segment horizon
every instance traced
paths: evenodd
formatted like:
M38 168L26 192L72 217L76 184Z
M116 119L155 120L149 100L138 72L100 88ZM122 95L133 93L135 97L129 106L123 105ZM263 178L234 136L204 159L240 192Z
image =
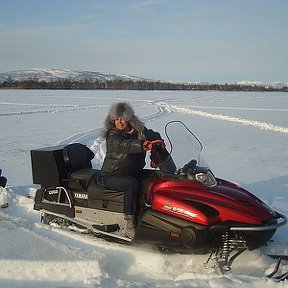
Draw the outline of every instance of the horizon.
M0 54L1 72L32 69L34 67L62 67L73 70L106 71L102 73L116 73L165 81L183 81L221 83L245 81L258 82L288 82L288 64L287 53L288 43L287 20L288 2L282 0L275 2L258 0L252 1L244 0L240 2L223 0L215 1L131 0L115 1L88 0L84 2L80 0L44 1L31 0L25 1L12 0L1 3L0 19L0 33L1 41Z
M211 82L203 81L203 82L187 80L182 80L184 81L178 80L174 81L170 80L162 80L149 78L145 78L137 75L131 75L120 73L115 72L109 73L101 71L93 71L85 69L84 70L63 68L33 68L29 69L24 69L2 72L0 72L0 76L4 77L3 74L17 73L38 72L51 73L51 75L42 75L42 81L47 81L43 78L48 78L51 80L53 76L59 80L74 77L77 82L77 76L81 75L73 76L68 74L64 76L63 72L72 73L84 73L99 74L107 76L112 76L127 77L126 81L135 78L134 80L138 80L162 82L181 83L185 84L185 83L189 84L218 85L244 85L251 86L255 85L259 86L272 85L279 85L284 87L288 87L288 81L272 81L268 82L254 81L245 80L230 82ZM35 75L31 75L31 77L22 75L15 75L14 78L21 77L26 77L22 80L15 80L18 81L25 81L30 79L34 79ZM41 79L41 74L37 76ZM54 72L58 71L59 75ZM11 78L11 75L7 76ZM131 77L131 79L128 78ZM0 81L1 84L1 78Z

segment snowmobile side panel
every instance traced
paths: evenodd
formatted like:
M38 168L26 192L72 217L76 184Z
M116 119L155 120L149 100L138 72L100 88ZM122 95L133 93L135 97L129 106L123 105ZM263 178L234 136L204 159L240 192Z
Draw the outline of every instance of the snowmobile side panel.
M203 206L200 210L198 204L202 204L194 201L193 203L188 201L180 201L177 199L168 196L171 195L155 195L153 201L152 208L157 211L174 216L179 217L179 218L203 225L209 226L220 220L217 217L218 214L216 209L214 215L216 216L211 216L211 212L206 215L203 211ZM201 205L204 206L204 204ZM212 208L209 209L212 210Z
M124 215L122 211L120 212L114 212L102 210L97 210L89 208L85 208L77 206L75 206L75 219L80 219L90 221L98 225L116 225L116 224L121 227L124 228L124 227L126 223L124 219Z
M148 209L141 218L137 226L134 242L144 242L154 244L158 246L166 247L174 251L188 253L202 253L207 250L211 243L210 234L208 232L207 227L175 217L150 209Z

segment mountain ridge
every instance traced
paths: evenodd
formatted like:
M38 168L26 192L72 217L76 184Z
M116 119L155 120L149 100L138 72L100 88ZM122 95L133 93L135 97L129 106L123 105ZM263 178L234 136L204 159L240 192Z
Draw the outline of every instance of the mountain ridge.
M97 72L85 70L63 69L58 69L36 68L24 70L19 70L4 72L0 73L0 83L9 80L19 81L32 80L36 80L40 81L49 82L68 79L78 81L101 81L105 82L106 81L121 80L128 81L133 80L135 81L144 80L144 78L128 75L117 73L107 73Z
M118 73L109 73L90 71L86 70L68 69L40 68L34 68L30 69L27 69L10 71L6 72L0 72L0 83L7 81L22 81L33 80L47 82L51 82L61 80L85 81L96 82L103 82L119 80L124 81L132 81L165 82L189 84L189 83L202 83L196 81L165 81L149 79L135 76ZM248 81L237 81L235 82L230 82L224 83L230 85L253 86L265 86L280 89L284 87L288 87L288 82L276 81L272 82ZM201 82L204 84L224 84L222 83L217 83Z

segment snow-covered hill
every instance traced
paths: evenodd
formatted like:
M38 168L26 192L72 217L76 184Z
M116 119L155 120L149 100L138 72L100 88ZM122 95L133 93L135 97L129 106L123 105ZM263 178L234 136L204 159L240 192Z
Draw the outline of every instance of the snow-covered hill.
M280 89L284 87L288 87L288 82L284 82L278 81L266 83L267 82L251 81L239 81L235 83L229 83L231 84L235 84L245 86L260 86L271 87L276 89Z
M29 70L22 70L12 71L0 73L0 83L8 80L19 81L31 80L31 79L35 80L48 82L52 81L63 80L68 79L78 81L85 81L85 80L94 82L95 81L103 81L103 82L111 80L143 80L143 78L127 75L116 73L110 74L97 72L76 70L66 69L37 69L36 68Z
M27 70L20 70L4 72L0 73L0 83L8 80L13 81L17 81L34 80L48 82L67 79L77 81L84 81L86 80L91 82L98 81L103 82L107 81L120 80L127 81L131 80L138 81L144 80L149 81L159 81L157 80L147 79L135 76L116 73L104 73L98 72L77 70L65 69L42 69L35 68ZM284 87L288 87L288 82L281 82L279 81L266 83L257 81L238 81L236 82L231 82L226 84L258 87L256 86L272 87L270 88L280 89ZM192 84L201 84L200 82L190 81L183 81L183 83ZM177 83L181 83L181 81L167 81L165 82ZM209 85L209 82L203 82L202 85Z

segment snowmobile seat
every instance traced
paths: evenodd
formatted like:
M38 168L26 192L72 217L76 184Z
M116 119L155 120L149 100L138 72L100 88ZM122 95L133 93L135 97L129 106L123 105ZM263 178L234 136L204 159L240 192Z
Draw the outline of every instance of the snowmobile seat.
M124 198L124 192L117 191L106 188L101 182L100 171L98 170L95 175L92 179L88 187L88 202L90 203L89 207L95 203L99 203L100 200L103 205L108 205L108 210L115 211L115 207L121 207L123 210ZM151 182L155 177L159 177L157 173L153 170L146 170L147 177L141 181L140 202L140 206L143 207L145 206L145 199L148 188ZM121 213L121 210L116 210Z
M100 171L98 171L98 172L92 179L89 185L87 190L88 192L88 206L89 208L93 208L111 211L117 212L121 212L123 211L124 199L124 192L114 191L116 190L111 190L100 184L99 183L99 179Z
M124 192L117 191L113 190L111 190L106 187L101 183L100 170L95 170L97 171L95 175L92 179L88 187L88 199L98 200L109 201L115 202L123 204L124 202ZM158 177L157 172L156 174L154 170L146 170L147 177L141 181L141 190L140 194L143 198L145 194L146 195L148 187L151 181L156 177Z
M90 182L97 172L97 170L90 168L86 168L78 170L69 173L68 178L62 179L62 183L72 189L78 190L85 191L87 192L87 188L88 188Z
M124 192L114 191L116 190L111 190L107 188L102 184L99 184L99 182L100 170L98 170L96 174L92 180L91 181L89 186L88 187L88 191L89 199L100 200L115 201L113 202L123 203L124 199Z
M85 192L87 193L89 199L98 200L103 200L112 201L116 202L123 203L124 192L122 192L111 190L100 184L98 178L100 175L100 170L87 168L78 170L71 173L69 179L65 179L64 181L67 181L68 187L74 189L76 193L81 190L82 193Z
M79 143L73 143L68 145L63 148L63 154L64 162L69 171L67 179L63 179L63 182L67 182L67 186L75 191L75 193L78 193L77 190L82 193L87 193L88 197L88 206L91 208L107 208L107 210L112 210L114 211L123 210L124 192L110 190L105 187L99 183L100 170L92 169L91 161L94 157L94 153L90 149L84 145Z
M65 165L69 171L66 179L63 179L62 182L67 182L68 187L77 189L78 188L83 189L86 191L89 184L91 180L94 176L96 172L96 170L92 168L91 160L94 158L94 154L89 148L82 144L78 143L73 143L68 145L63 148L63 158Z
M74 195L75 205L94 209L98 209L116 212L123 212L124 192L114 191L108 189L102 185L99 185L99 181L98 178L100 174L100 170L90 169L88 168L86 169L77 170L71 173L71 178L67 180L67 185L72 191Z
M79 170L85 168L92 168L91 160L94 158L94 153L86 146L82 144L78 143L71 143L73 144L66 145L63 149L63 157L65 165L72 171Z

